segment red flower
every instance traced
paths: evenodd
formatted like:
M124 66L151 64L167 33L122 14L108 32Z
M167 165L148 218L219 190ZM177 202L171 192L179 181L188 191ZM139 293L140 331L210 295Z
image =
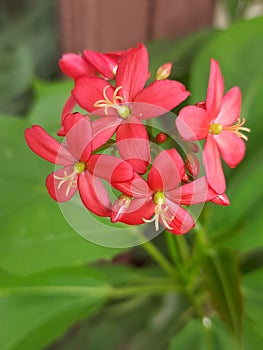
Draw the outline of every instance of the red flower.
M99 76L105 79L114 79L115 77L119 62L125 51L114 52L108 53L102 53L90 50L85 50L82 55L78 55L73 53L68 53L63 55L59 61L59 65L62 72L75 80L76 79L82 77L95 77Z
M102 78L106 80L111 79L115 79L115 77L119 62L125 51L112 52L103 54L95 51L89 50L85 50L82 55L78 55L73 53L68 53L63 55L59 61L59 65L62 72L68 76L75 80L81 77L97 77L98 75ZM62 124L65 117L72 112L74 108L77 103L73 96L70 95L63 109L61 118ZM62 127L57 134L61 136L66 136Z
M224 96L224 83L218 62L212 59L211 63L209 80L207 94L205 103L198 104L197 106L187 106L181 110L176 121L176 125L180 134L185 140L192 141L206 139L203 156L203 161L206 172L209 185L219 194L224 194L226 187L225 179L221 164L220 155L226 163L232 168L239 164L243 158L245 153L245 144L243 140L247 140L247 137L241 131L250 131L248 128L244 127L245 119L240 120L241 97L241 93L238 87L233 87Z
M133 168L126 162L113 156L103 155L91 155L94 148L92 145L92 129L90 121L78 113L65 117L64 124L64 129L66 132L66 145L60 143L53 138L43 129L39 126L35 125L25 131L25 136L27 143L31 150L41 157L57 165L64 166L49 175L46 180L47 189L51 197L58 202L64 202L70 199L78 190L83 203L92 212L100 216L109 216L111 212L111 204L107 193L100 179L104 179L110 182L128 181L132 179L133 175ZM100 135L100 143L105 143L105 137L102 132Z
M155 222L155 230L159 230L159 222L169 231L176 234L183 234L190 230L194 225L194 221L192 217L181 205L188 205L200 203L213 199L218 195L209 188L205 176L199 179L185 185L180 186L181 180L185 173L183 160L175 149L162 151L155 159L148 175L148 180L146 181L137 174L131 181L111 185L123 193L118 200L114 203L111 220L114 222L119 221L132 225L142 224L146 222Z
M144 45L140 44L137 48L132 48L125 53L120 61L116 74L116 86L114 87L104 80L97 78L82 77L76 80L75 88L73 89L72 94L81 107L85 109L89 112L93 112L103 108L103 113L109 116L100 118L99 123L103 123L106 128L108 123L111 123L112 134L117 130L116 138L119 152L122 157L132 163L136 172L141 173L145 172L150 158L147 132L141 120L151 118L166 113L166 111L174 108L189 96L189 92L185 89L184 85L176 81L166 80L155 81L147 87L144 87L148 76L148 52Z

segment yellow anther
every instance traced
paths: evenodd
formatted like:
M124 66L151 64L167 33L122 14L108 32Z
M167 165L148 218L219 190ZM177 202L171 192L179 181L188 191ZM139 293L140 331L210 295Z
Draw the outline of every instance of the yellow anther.
M86 164L84 162L80 162L76 164L75 164L74 168L77 174L79 174L83 172L83 170L84 172L86 168Z
M216 135L220 134L222 132L223 128L224 127L220 124L216 123L212 124L210 124L209 131L211 134Z

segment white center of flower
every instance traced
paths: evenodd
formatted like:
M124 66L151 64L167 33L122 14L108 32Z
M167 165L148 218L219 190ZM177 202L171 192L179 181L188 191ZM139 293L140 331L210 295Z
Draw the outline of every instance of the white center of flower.
M110 86L111 85L107 85L104 89L103 91L103 95L104 99L103 100L99 100L94 103L94 107L99 108L104 108L105 114L108 115L108 109L110 108L114 108L117 112L120 117L124 119L125 119L130 116L131 112L130 108L126 105L122 103L124 103L124 99L123 97L118 95L119 92L122 88L122 86L117 87L114 92L114 93L111 100L107 95L107 90Z
M163 225L167 228L172 230L173 229L169 226L168 222L172 221L174 218L173 216L169 218L166 214L169 208L168 206L164 206L166 199L164 193L160 191L156 191L154 195L153 200L156 205L154 211L154 217L148 220L143 218L143 222L149 223L154 222L155 224L155 230L158 231L159 229L159 222L161 218Z

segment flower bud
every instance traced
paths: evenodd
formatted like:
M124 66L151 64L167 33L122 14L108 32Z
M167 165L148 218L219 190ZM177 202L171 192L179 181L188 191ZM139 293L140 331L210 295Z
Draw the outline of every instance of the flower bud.
M165 133L161 132L157 134L156 137L156 142L159 144L164 143L167 139L167 135Z
M198 102L194 105L200 108L206 109L206 102L204 101L200 101L202 102Z
M172 63L168 62L170 63L166 63L159 67L156 73L155 79L158 80L164 80L168 78L170 76L172 68Z
M189 177L186 172L181 179L182 182L184 183L188 183L189 179Z
M200 170L200 164L198 159L194 154L190 153L186 155L188 156L187 157L185 163L186 167L191 175L195 178L197 178L199 176Z

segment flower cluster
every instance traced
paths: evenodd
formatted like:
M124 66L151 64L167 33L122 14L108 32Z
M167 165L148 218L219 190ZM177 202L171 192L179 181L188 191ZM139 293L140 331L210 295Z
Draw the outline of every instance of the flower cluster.
M137 225L153 222L156 231L161 226L173 233L180 234L188 232L195 224L193 218L187 209L190 205L211 201L220 205L228 205L229 201L225 193L226 185L220 157L231 167L235 167L244 157L246 136L241 132L250 130L244 127L245 120L240 118L241 94L238 87L234 87L224 95L224 83L218 63L212 59L206 101L182 108L173 125L174 133L178 133L185 144L186 155L181 155L177 144L165 133L161 131L156 135L155 129L144 121L163 116L186 100L190 93L181 82L168 79L172 67L169 62L159 68L154 78L151 78L148 68L148 51L142 43L137 47L124 51L104 54L89 50L85 50L82 55L70 54L63 55L59 63L62 72L74 80L74 87L62 111L61 126L57 135L64 138L61 143L48 134L44 129L37 125L25 131L26 142L33 152L60 167L50 174L46 180L46 187L51 197L58 202L69 201L77 191L85 207L98 216L109 217L113 223L120 221L129 225ZM118 192L117 199L111 201L105 181ZM200 150L197 140L205 140L202 161L198 156ZM200 176L200 162L204 164L205 175ZM151 150L152 142L156 146L153 157ZM75 107L80 108L86 112L74 112Z

